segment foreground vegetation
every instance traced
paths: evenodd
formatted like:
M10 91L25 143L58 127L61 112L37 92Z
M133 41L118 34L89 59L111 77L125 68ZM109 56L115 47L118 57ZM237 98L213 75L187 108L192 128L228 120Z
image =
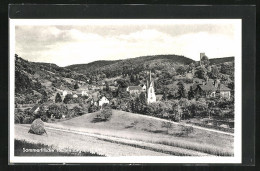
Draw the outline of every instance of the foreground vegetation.
M97 154L102 156L106 156L110 157L115 156L165 156L170 155L165 153L144 148L138 148L138 147L121 144L105 141L98 138L103 136L89 136L82 132L72 131L64 129L57 130L51 129L46 128L48 135L41 135L43 136L27 133L31 125L23 124L15 124L15 140L25 141L31 144L43 144L53 148L59 151L63 151L67 149L71 150L72 152L79 151L93 154ZM153 148L157 146L152 144ZM42 155L37 153L36 155ZM112 137L108 137L111 139ZM131 140L127 140L128 142ZM50 153L47 154L50 155Z
M54 148L56 147L46 145L41 143L34 143L28 142L24 140L15 140L15 156L103 156L96 153L87 152L81 151L76 151L68 148L63 150L63 151L67 151L65 152L60 151L56 149Z

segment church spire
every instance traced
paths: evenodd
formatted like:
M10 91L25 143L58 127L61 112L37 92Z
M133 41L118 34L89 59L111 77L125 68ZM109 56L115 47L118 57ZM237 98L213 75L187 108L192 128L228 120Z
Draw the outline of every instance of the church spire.
M150 76L149 74L150 78L149 76L150 80L149 78L149 85L151 82L151 69L150 71Z

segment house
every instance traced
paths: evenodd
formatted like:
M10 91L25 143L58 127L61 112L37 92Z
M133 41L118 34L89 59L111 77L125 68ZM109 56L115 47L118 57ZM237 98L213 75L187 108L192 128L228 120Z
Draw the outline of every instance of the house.
M126 89L126 91L130 93L131 94L140 94L143 90L141 86L128 86Z
M103 96L99 99L98 103L101 108L103 108L101 107L105 104L109 104L109 100L104 96Z
M72 92L65 90L63 90L62 95L64 97L68 94L72 94Z
M194 89L196 95L199 95L205 97L215 97L216 95L217 88L214 86L212 82L206 82L202 84L196 84L196 86L195 91Z
M73 97L74 98L78 98L78 95L77 94L73 94L72 98Z
M110 91L115 92L118 90L118 87L114 86L109 86Z
M221 98L223 98L230 99L231 93L231 89L230 89L224 85L222 84L220 84L218 88L219 94Z
M207 79L207 81L202 81L202 83L194 83L192 87L194 92L195 92L195 95L198 95L206 97L215 97L219 95L219 97L229 99L231 95L231 90L229 88L222 84L220 82L218 79L214 80L210 79Z
M68 93L65 89L62 93L62 97L63 95L65 97Z
M48 109L48 106L53 103L52 101L48 101L42 104L37 104L32 107L29 111L29 113L33 114L37 114L40 110L43 110L45 113Z
M92 97L91 104L97 106L98 106L99 98L99 94L100 93L96 92L91 95Z
M76 93L78 96L88 96L88 91L86 90L77 90Z
M33 114L37 114L40 109L41 104L40 106L40 104L36 104L36 105L32 107L29 111L29 113Z
M118 88L119 87L113 86L109 86L109 90L112 92L117 92ZM107 87L105 86L101 86L101 89L106 91Z
M162 94L158 94L157 96L156 94L156 101L161 101L163 97L163 95Z

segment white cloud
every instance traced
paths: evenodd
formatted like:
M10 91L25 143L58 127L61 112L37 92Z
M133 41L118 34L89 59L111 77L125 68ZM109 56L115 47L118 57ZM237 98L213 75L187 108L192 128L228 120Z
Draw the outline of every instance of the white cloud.
M221 57L234 55L236 50L237 45L234 41L231 36L206 32L201 32L186 34L175 36L153 29L146 29L139 31L134 31L128 34L122 34L115 36L95 33L95 29L91 32L84 32L84 30L73 29L67 30L62 30L58 29L54 26L44 28L37 30L30 28L25 28L17 30L20 37L22 33L28 34L28 42L18 37L16 41L17 46L16 51L18 55L30 58L30 60L40 62L51 62L63 66L81 63L86 63L98 60L115 60L148 55L167 54L172 54L183 55L195 60L199 60L199 53L204 52L210 57Z

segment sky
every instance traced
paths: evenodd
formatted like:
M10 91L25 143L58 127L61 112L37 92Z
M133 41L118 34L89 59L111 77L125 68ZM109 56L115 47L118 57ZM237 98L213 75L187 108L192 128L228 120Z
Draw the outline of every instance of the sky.
M203 52L210 58L214 58L232 56L236 56L239 47L238 36L238 25L233 22L229 22L221 20L217 21L209 20L200 23L200 20L133 20L108 20L104 21L96 20L86 20L81 23L65 22L51 22L51 25L46 22L30 23L26 22L26 24L20 23L15 26L15 53L21 57L30 61L37 62L43 62L54 63L60 66L66 66L74 64L88 63L99 60L114 60L131 58L141 56L151 55L170 54L182 55L195 60L199 60L200 53Z

